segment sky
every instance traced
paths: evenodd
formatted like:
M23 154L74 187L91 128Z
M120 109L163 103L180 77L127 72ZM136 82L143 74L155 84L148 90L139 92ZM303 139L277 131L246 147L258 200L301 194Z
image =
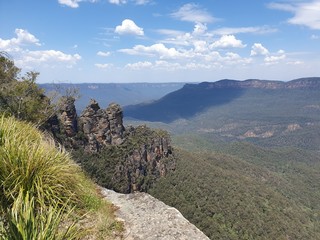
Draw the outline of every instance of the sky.
M222 79L262 79L286 81L302 77L320 76L320 0L197 0L193 1L167 0L0 0L0 51L8 54L22 70L22 74L28 71L40 72L37 83L111 83L152 82L191 82L214 81Z

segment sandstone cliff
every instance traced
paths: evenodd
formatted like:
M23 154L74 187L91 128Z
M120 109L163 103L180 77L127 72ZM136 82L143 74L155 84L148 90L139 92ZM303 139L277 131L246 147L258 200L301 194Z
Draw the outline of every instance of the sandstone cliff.
M123 113L119 104L112 103L105 109L100 108L99 103L92 99L89 104L78 117L76 111L73 98L63 98L59 114L51 119L51 130L58 141L71 151L76 161L79 162L83 169L102 186L110 188L123 193L128 193L138 191L147 191L150 186L159 178L164 176L170 172L175 170L175 158L171 146L169 134L160 130L152 130L144 126L125 128L123 124Z

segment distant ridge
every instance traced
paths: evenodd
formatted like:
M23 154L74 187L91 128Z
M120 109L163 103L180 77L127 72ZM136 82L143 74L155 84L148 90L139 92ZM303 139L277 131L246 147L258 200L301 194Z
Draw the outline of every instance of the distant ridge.
M289 81L290 82L276 81L266 80L250 79L242 81L236 80L225 79L215 82L204 82L197 85L201 88L205 87L210 88L244 88L242 89L248 88L271 89L301 89L316 88L320 88L320 77L312 77L308 78L301 78ZM195 86L195 84L186 84L185 87Z
M153 102L134 105L131 105L124 107L124 116L130 118L154 122L163 122L168 123L181 118L187 119L194 116L199 113L203 112L207 109L211 107L227 104L241 97L249 91L256 96L261 96L261 94L276 94L277 97L284 94L279 91L296 90L320 90L320 77L312 77L308 78L301 78L286 82L265 80L250 79L242 81L236 80L225 79L215 82L204 82L197 84L186 84L180 89L170 93L159 99Z

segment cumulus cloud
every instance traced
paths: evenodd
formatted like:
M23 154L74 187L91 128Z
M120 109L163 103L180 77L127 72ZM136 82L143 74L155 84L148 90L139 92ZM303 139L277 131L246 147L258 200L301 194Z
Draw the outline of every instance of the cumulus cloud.
M118 5L122 4L126 4L128 2L125 0L109 0L109 3Z
M135 23L135 22L129 19L124 19L126 20L123 20L121 25L120 25L115 28L115 32L121 35L126 35L124 34L133 35L143 36L144 34L143 28L138 27Z
M266 64L268 65L275 64L279 63L279 61L285 59L286 57L285 55L281 55L279 56L267 56L265 59Z
M37 64L43 63L58 62L66 63L72 65L76 64L76 62L80 60L81 56L78 54L70 55L72 54L66 54L60 51L54 50L43 50L41 51L25 51L25 52L19 62L20 63L24 65Z
M110 56L111 53L109 52L98 51L97 54L99 56L106 57Z
M251 63L252 61L252 59L250 58L244 58L239 55L239 54L231 52L227 52L223 58L223 62L226 64L230 65L239 64L245 65Z
M2 39L0 37L0 50L8 52L16 51L20 50L21 45L22 46L29 45L34 45L41 46L40 42L34 35L30 33L26 30L22 29L16 29L15 32L16 36L15 38L7 39L8 40Z
M301 2L290 4L273 3L268 5L270 8L275 9L292 12L294 15L292 18L288 19L288 23L297 25L301 25L306 26L311 29L320 30L320 1L318 0L312 0L314 1L305 2Z
M58 1L61 5L65 5L72 8L78 8L79 6L79 2L82 0L58 0Z
M42 46L39 39L37 39L34 35L23 29L16 29L15 31L16 37L9 39L0 39L0 51L4 51L12 54L15 59L15 63L20 67L25 68L32 68L32 66L41 64L46 63L54 64L55 63L63 63L71 66L77 63L82 57L78 54L67 54L60 51L54 50L34 50L32 51L26 48L30 46L35 46L39 47Z
M145 61L143 62L130 63L125 66L125 68L128 68L134 70L139 70L143 69L150 68L154 65L151 62Z
M171 58L169 59L177 58L181 55L180 54L175 48L167 48L164 44L160 43L159 44L155 44L150 46L137 45L132 48L133 49L122 49L118 51L132 55L140 55L155 56L159 56L161 60L162 59Z
M214 42L209 46L212 48L243 48L247 46L243 44L241 40L235 39L237 38L233 35L223 35L220 39Z
M204 35L206 33L207 29L207 28L206 24L198 23L197 23L194 28L193 33L195 35Z
M251 49L251 53L250 56L264 56L269 54L268 48L267 50L264 46L263 47L261 43L254 43L254 44Z
M282 60L286 59L286 55L284 50L280 50L275 54L277 55L266 56L264 60L267 65L277 64Z
M194 22L199 23L209 23L214 21L218 19L216 19L212 16L205 10L200 8L197 4L189 3L184 5L177 11L172 13L171 16L182 21Z
M206 41L200 40L198 41L196 41L192 44L194 44L194 51L197 52L206 52L208 49L208 45Z

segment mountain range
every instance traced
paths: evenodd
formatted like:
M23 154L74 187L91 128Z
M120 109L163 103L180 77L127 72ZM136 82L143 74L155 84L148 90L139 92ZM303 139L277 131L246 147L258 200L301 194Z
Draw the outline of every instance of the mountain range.
M224 105L235 101L240 98L247 98L255 94L261 97L260 102L264 101L263 96L272 96L272 98L276 95L280 96L286 94L293 94L308 90L320 90L320 78L303 78L287 82L260 80L249 80L241 81L224 79L216 82L205 82L197 84L187 84L182 88L166 95L160 99L153 102L127 106L125 108L125 117L141 120L165 122L168 123L181 118L189 118L194 116L207 110L211 107ZM273 99L276 101L282 99Z
M83 83L79 84L63 83L48 83L46 84L40 84L39 86L45 89L47 93L53 92L57 92L62 95L64 95L71 90L78 92L79 97L76 100L75 104L78 112L81 113L89 103L92 98L98 101L101 107L106 108L111 102L115 102L123 106L125 105L136 104L144 102L149 102L158 99L171 92L181 88L186 83Z

